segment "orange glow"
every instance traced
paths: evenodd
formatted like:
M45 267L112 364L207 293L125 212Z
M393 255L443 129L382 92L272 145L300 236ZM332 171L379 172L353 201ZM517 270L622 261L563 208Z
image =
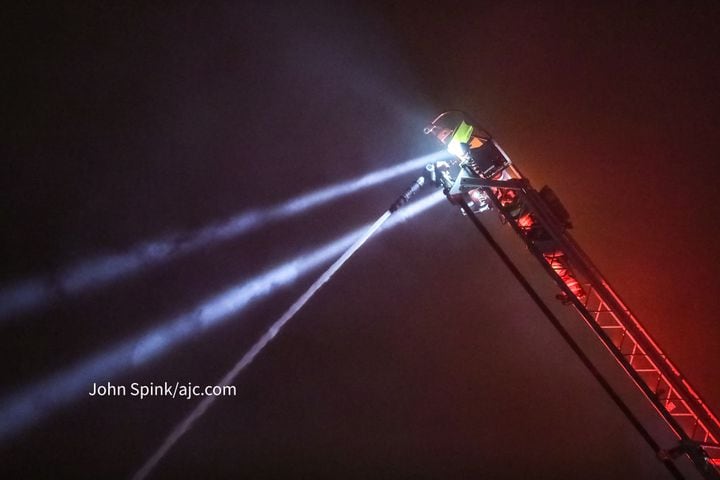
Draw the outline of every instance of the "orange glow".
M585 293L582 287L578 281L574 276L567 265L564 253L558 250L550 254L545 254L543 255L552 268L577 298L584 298Z
M510 216L515 219L517 225L524 235L527 236L536 228L536 222L531 212L522 212L521 207L517 206L518 194L514 190L498 188L494 188L493 192L503 208L510 210L516 209L515 212L509 212ZM557 250L551 253L543 253L544 257L551 267L578 299L584 298L585 294L584 290L570 269L565 255L562 251Z
M533 226L534 222L532 216L528 213L521 216L517 219L517 223L518 225L523 231L528 230Z

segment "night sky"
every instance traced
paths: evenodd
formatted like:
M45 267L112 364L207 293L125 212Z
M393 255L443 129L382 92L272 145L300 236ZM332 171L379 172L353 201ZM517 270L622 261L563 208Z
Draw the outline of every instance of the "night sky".
M477 2L320 4L316 3L233 2L222 5L128 6L49 5L10 12L5 19L1 206L3 266L0 272L1 293L38 277L51 295L47 304L0 320L0 411L13 395L196 307L208 298L376 219L418 174L413 172L237 237L215 243L115 281L74 294L58 286L69 265L124 252L159 238L187 239L190 233L252 209L270 207L311 191L439 150L421 129L440 112L455 108L471 112L495 137L537 189L549 183L571 213L576 239L715 412L720 412L720 205L717 200L720 111L720 8L717 3L596 2L585 5ZM672 478L459 210L446 202L370 240L237 380L238 396L221 398L158 466L154 478ZM133 474L199 400L121 397L92 399L85 393L0 442L0 470L6 478L124 478ZM215 384L261 334L311 283L321 267L152 359L95 381Z

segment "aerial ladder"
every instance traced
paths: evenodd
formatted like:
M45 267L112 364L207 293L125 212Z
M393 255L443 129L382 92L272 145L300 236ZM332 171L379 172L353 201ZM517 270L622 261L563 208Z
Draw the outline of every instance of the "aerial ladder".
M679 479L699 478L720 480L720 422L700 396L651 336L569 233L571 226L568 213L550 187L535 190L495 140L469 114L459 111L448 111L440 115L425 129L425 133L436 137L453 156L453 161L439 161L427 166L427 176L437 186L443 189L450 202L459 207L481 233L541 311L548 319L673 476Z

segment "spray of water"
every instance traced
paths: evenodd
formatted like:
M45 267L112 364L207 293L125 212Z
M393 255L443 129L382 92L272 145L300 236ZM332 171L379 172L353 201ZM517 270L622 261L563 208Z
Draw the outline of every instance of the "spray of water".
M220 381L217 385L224 386L230 385L235 379L275 337L279 332L312 297L342 266L381 226L390 217L391 212L387 211L320 276L290 307L279 319L274 322L260 338L243 356L235 365ZM190 414L175 428L156 451L134 476L132 480L143 480L154 468L181 437L190 429L194 422L202 416L212 404L216 397L210 396L204 398Z
M70 402L87 396L89 386L99 380L106 381L121 375L160 357L186 340L197 336L234 318L248 307L270 296L278 290L295 282L343 252L367 230L365 226L323 245L316 246L313 250L286 261L209 298L178 316L166 320L145 332L104 350L95 355L0 399L0 443L54 413ZM383 227L384 231L439 204L444 198L442 192L437 191L397 211Z
M148 268L165 263L174 258L197 251L203 248L243 236L270 224L278 222L329 202L385 182L448 156L447 152L442 151L420 157L306 193L274 206L247 211L224 220L181 235L172 235L138 244L126 252L89 258L63 269L56 275L42 275L24 280L0 289L0 320L42 309L59 296L71 296L92 290L141 272Z
M229 386L235 379L277 335L282 328L293 318L324 284L328 282L332 277L345 263L390 217L402 205L423 186L425 178L421 177L395 201L391 207L356 240L286 311L279 319L275 321L259 339L218 383L221 387ZM171 432L158 449L138 471L134 476L132 480L143 480L155 467L177 442L207 410L214 401L215 397L210 396L204 398L190 414Z

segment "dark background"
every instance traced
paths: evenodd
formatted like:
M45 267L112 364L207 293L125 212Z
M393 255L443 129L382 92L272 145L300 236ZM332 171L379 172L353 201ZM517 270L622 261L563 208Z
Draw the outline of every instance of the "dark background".
M575 237L713 409L720 412L719 234L720 206L716 203L720 65L717 60L719 9L715 3L598 2L582 6L545 2L539 7L520 2L347 4L240 2L217 5L187 2L181 6L55 4L7 14L4 45L2 218L3 286L33 275L51 273L88 256L124 251L141 241L192 230L253 207L272 205L307 191L437 150L421 130L437 113L454 107L469 111L489 129L536 187L550 183L573 216ZM668 474L465 219L447 203L371 241L330 282L237 381L239 396L220 400L158 467L157 477L323 478L665 478ZM415 175L411 174L218 247L207 249L141 275L1 324L2 394L10 393L187 309L229 285L376 218ZM1 469L20 477L127 477L139 467L196 401L94 398L79 401L0 446ZM116 381L215 383L257 337L312 281L308 277L220 326Z

